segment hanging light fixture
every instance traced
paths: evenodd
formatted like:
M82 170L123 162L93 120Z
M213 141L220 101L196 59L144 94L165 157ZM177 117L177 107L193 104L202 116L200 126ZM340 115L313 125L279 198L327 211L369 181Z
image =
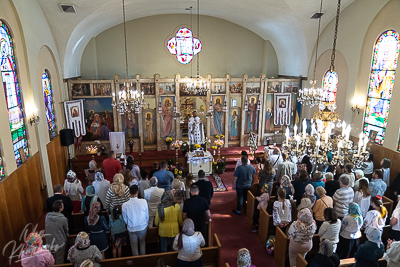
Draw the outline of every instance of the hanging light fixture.
M334 37L330 69L325 73L323 85L323 99L319 106L319 111L314 113L311 122L311 134L307 134L307 123L304 118L302 128L302 134L297 132L299 126L294 125L294 132L291 138L289 128L286 128L286 141L283 145L283 149L291 155L299 157L308 154L313 163L320 164L326 163L330 165L334 165L338 164L343 166L346 162L353 163L358 169L369 156L369 152L365 150L369 141L368 137L362 132L360 132L358 146L354 146L354 142L350 140L351 126L344 121L339 121L340 114L336 112L336 96L338 80L337 75L334 69L335 53L339 19L341 0L338 0ZM335 127L342 128L341 134L332 134Z
M126 77L126 82L124 82L124 87L119 93L117 97L114 92L112 95L113 96L112 107L116 107L118 114L133 113L131 112L139 113L141 108L147 103L144 100L144 95L143 97L144 92L139 93L137 89L134 88L133 83L128 83L129 77L128 62L127 43L126 30L125 7L125 0L122 0L123 14L124 41L125 55Z
M317 61L318 55L318 51L320 32L320 27L322 14L322 0L321 0L319 13L315 14L319 14L318 19L318 24L317 37L315 53L314 69L313 74L313 79L308 82L311 84L311 88L307 88L301 89L299 91L298 103L299 102L303 105L308 105L311 107L315 106L319 106L322 102L323 96L323 90L320 88L315 88L317 81L315 78Z
M200 77L199 70L199 64L200 52L197 56L197 73L196 78L192 79L191 80L190 82L186 84L186 86L185 90L188 92L195 94L204 94L209 91L209 85L205 80ZM197 0L197 39L200 40L200 33L199 35L200 29L200 21L199 17L200 4L200 0Z

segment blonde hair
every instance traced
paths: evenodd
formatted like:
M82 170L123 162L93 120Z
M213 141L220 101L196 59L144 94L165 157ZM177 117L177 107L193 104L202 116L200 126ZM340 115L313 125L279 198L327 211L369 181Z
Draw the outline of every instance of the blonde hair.
M181 189L181 181L178 179L174 179L171 184L171 188L177 190Z
M326 194L326 190L321 186L318 186L316 189L316 193L320 196Z

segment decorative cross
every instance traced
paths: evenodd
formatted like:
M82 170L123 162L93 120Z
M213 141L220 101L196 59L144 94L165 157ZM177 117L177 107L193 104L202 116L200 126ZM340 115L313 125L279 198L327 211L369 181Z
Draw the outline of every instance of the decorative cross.
M119 144L118 145L117 143L116 148L119 149Z
M167 49L172 55L176 55L178 62L182 64L187 64L191 62L193 58L193 56L198 54L202 49L202 44L198 38L193 37L192 31L189 28L185 27L179 29L176 33L174 37L170 38L167 42Z

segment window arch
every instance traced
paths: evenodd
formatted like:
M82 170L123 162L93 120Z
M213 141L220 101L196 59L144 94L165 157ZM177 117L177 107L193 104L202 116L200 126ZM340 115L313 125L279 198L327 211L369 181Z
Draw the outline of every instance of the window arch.
M45 69L42 74L42 87L44 99L45 107L46 118L49 134L50 140L53 140L56 136L57 134L56 129L56 125L55 121L56 119L54 106L53 101L53 90L50 77L49 70Z
M389 30L382 33L378 38L375 44L374 49L371 68L368 94L367 95L367 102L364 119L364 132L378 144L383 144L384 140L392 93L399 54L400 44L400 37L398 32L391 30Z
M16 163L19 165L23 163L29 155L29 151L28 146L24 116L23 103L19 85L16 60L14 52L13 41L12 37L8 28L4 21L0 20L0 68L6 100L9 121Z

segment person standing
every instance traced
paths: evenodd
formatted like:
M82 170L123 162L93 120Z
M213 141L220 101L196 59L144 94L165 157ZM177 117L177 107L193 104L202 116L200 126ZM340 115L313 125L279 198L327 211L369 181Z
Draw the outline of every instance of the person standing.
M374 179L370 182L368 186L371 192L371 197L373 197L378 195L380 196L384 196L386 191L387 187L386 183L382 180L383 178L383 171L379 169L376 169L373 173L373 177Z
M121 173L117 173L114 177L114 181L110 187L107 192L106 199L106 209L109 215L110 214L111 214L115 205L121 205L126 202L130 199L129 187L127 186L123 183L124 179L123 175Z
M129 155L126 160L126 168L131 170L132 177L137 180L139 180L141 178L141 174L140 169L138 165L134 164L134 157L130 155Z
M168 191L169 190L171 190L171 183L173 179L174 181L174 176L172 172L167 170L167 166L168 166L167 162L163 161L160 165L160 170L154 173L153 176L157 177L158 181L158 187Z
M142 169L140 175L141 175L141 179L138 183L139 187L139 198L144 198L144 190L150 188L150 183L148 179L147 181L147 176L148 174L146 170Z
M207 221L211 222L211 216L208 203L205 198L199 196L199 188L195 185L192 184L190 190L191 194L191 198L185 200L182 213L183 221L187 218L192 219L194 223L195 227L195 231L200 231L205 239L208 245L208 239L206 221L207 216Z
M153 227L154 222L158 206L161 202L161 198L165 190L157 187L158 183L158 181L156 177L152 177L150 180L150 188L145 190L144 193L144 197L147 202L148 206L149 215L149 219L148 228Z
M353 201L354 197L354 193L353 189L349 187L349 181L348 176L343 175L339 177L340 189L336 191L334 195L333 196L334 206L333 206L339 218L339 219L343 219L348 213L349 204Z
M334 193L339 189L340 189L340 185L339 181L335 180L334 179L334 175L330 172L329 172L325 173L326 182L325 185L325 190L327 191L326 195L332 197L333 197Z
M21 254L21 263L22 267L53 267L55 261L49 250L42 248L42 240L38 233L30 233L26 239L24 247Z
M237 198L237 206L236 210L233 210L234 214L241 214L242 203L247 201L247 191L251 188L253 179L256 173L256 171L254 167L250 165L246 164L248 163L248 158L244 156L241 158L242 164L242 165L237 168L234 173L234 178L232 188L234 191L236 188Z
M279 148L275 147L274 147L271 155L269 155L268 159L272 164L275 171L276 172L278 168L279 164L281 164L283 161L283 159ZM270 149L269 152L271 151Z
M67 242L67 237L69 233L68 226L68 221L66 217L61 213L64 209L64 205L62 200L56 200L53 204L52 208L53 212L48 213L46 216L45 222L46 240L46 244L48 247L55 260L55 264L64 264L65 251Z
M385 247L381 240L381 232L378 228L371 227L366 229L365 233L368 240L358 248L358 251L353 255L356 260L356 267L373 266L379 267L378 260L383 256L385 251Z
M207 201L209 206L211 203L211 199L213 195L213 187L211 182L205 180L205 173L203 170L199 170L198 173L198 181L194 183L193 184L198 186L199 190L199 195L200 197L204 197Z
M352 172L353 167L354 169L354 165L350 163L346 164L344 169L345 173L340 176L347 176L349 180L349 187L353 188L354 186L355 181L355 177L353 173Z
M390 169L391 163L390 159L386 158L383 158L380 163L382 167L383 175L383 180L389 188L390 182Z
M146 253L145 240L146 236L149 217L147 202L143 199L138 199L139 190L137 185L132 185L130 188L130 200L122 205L122 213L129 232L129 237L131 245L132 255L137 257L139 254L139 245L140 247L140 255L145 255Z
M286 175L291 179L294 172L294 163L293 163L288 160L288 156L286 153L282 153L282 156L283 162L278 165L276 176L276 180L279 184L281 180L281 178L285 175Z
M242 158L238 159L236 163L235 169L236 171L236 168L242 165L242 163L241 159ZM243 151L245 150L241 151L241 157L245 156L248 157L248 155L247 151Z
M101 207L99 202L94 202L90 208L89 214L84 219L85 231L90 234L90 241L92 245L96 245L99 250L101 251L103 259L105 259L105 252L108 248L108 240L106 231L109 230L107 222L104 216L100 215Z
M372 175L374 168L373 160L374 160L372 152L371 154L370 152L368 160L364 162L363 163L361 168L364 172L364 176L369 179L370 182L372 179Z
M64 188L66 195L70 197L72 202L73 201L81 201L81 194L84 192L81 181L78 179L76 173L71 170L67 173L66 178L64 184Z
M365 180L367 183L368 185L369 181L365 176L364 178L364 172L361 170L356 170L355 173L356 180L354 184L354 188L353 186L354 191L358 191L359 187L359 184L361 180Z
M64 207L61 213L67 218L68 222L68 228L70 233L73 233L73 221L72 217L73 207L74 209L72 202L70 198L62 194L66 192L64 192L63 185L62 184L58 184L54 186L54 196L50 197L46 199L46 203L48 211L50 212L54 211L52 208L54 202L61 199Z
M102 168L103 168L106 180L110 181L111 184L115 175L116 174L122 171L121 163L117 160L116 159L116 155L114 151L109 151L108 154L108 158L104 160L102 164Z
M189 140L191 143L192 144L201 144L204 139L205 139L204 130L204 126L200 119L197 115L197 111L193 111L193 116L189 119L188 126L188 132Z

